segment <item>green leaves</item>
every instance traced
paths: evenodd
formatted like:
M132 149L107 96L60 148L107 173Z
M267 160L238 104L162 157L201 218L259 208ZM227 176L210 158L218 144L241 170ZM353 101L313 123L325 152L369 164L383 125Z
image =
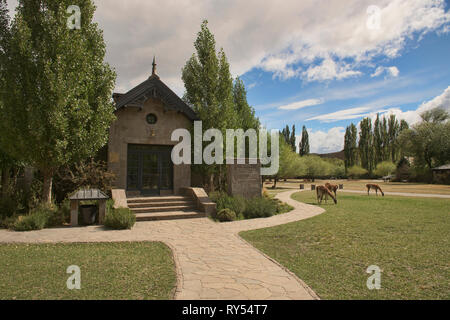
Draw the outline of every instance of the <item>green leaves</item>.
M34 166L38 169L52 172L60 166L79 161L91 156L107 142L109 124L114 118L114 107L110 99L115 81L115 73L105 61L105 45L101 31L92 19L95 8L91 0L82 0L77 3L81 10L82 24L80 30L69 30L66 23L69 16L65 11L72 1L46 0L21 1L11 27L11 37L6 47L7 58L4 67L5 80L2 89L3 108L1 114L0 132L3 138L0 145L10 154Z

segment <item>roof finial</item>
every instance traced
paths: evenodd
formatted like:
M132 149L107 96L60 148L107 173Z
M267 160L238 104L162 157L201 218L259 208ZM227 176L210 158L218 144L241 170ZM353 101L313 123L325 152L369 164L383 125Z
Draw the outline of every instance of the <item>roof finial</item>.
M156 59L154 55L152 66L152 75L156 75L156 68L157 64L156 63Z

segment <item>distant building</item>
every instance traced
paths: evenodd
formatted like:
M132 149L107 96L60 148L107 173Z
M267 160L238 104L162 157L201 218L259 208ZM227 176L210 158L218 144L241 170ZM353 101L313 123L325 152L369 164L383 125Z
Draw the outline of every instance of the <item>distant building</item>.
M446 184L450 184L450 164L448 164L435 168L432 169L433 173L433 182L435 183Z

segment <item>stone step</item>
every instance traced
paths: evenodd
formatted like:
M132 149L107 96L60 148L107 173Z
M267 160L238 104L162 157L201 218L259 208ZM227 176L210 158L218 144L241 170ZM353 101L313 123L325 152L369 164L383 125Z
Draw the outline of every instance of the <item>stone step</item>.
M135 213L147 213L162 212L183 211L195 211L196 207L192 205L179 205L177 206L151 206L135 208L129 208Z
M195 204L193 200L181 200L177 201L173 201L143 202L136 202L128 203L128 207L131 209L136 208L159 207L180 206L186 206L195 207Z
M204 213L199 212L195 211L174 211L172 212L144 213L138 214L136 214L136 221L145 221L166 220L187 219L202 218L206 217L206 214Z
M127 198L127 200L128 204L135 203L147 203L162 202L166 202L187 201L193 201L193 199L189 197L181 196L157 196L153 197L143 197Z

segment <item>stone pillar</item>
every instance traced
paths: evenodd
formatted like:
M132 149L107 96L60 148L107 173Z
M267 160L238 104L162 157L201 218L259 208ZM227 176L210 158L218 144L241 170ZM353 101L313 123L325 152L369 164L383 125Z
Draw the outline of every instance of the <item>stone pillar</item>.
M78 226L78 204L79 206L78 200L71 200L71 208L70 212L71 216L71 226L74 227Z
M235 164L227 164L227 176L228 194L234 196L241 196L247 199L257 197L261 197L262 193L261 163L258 160L256 164L250 164L249 159L237 159ZM241 160L242 163L239 163L239 160Z
M99 224L103 225L105 220L106 214L106 200L99 200Z

